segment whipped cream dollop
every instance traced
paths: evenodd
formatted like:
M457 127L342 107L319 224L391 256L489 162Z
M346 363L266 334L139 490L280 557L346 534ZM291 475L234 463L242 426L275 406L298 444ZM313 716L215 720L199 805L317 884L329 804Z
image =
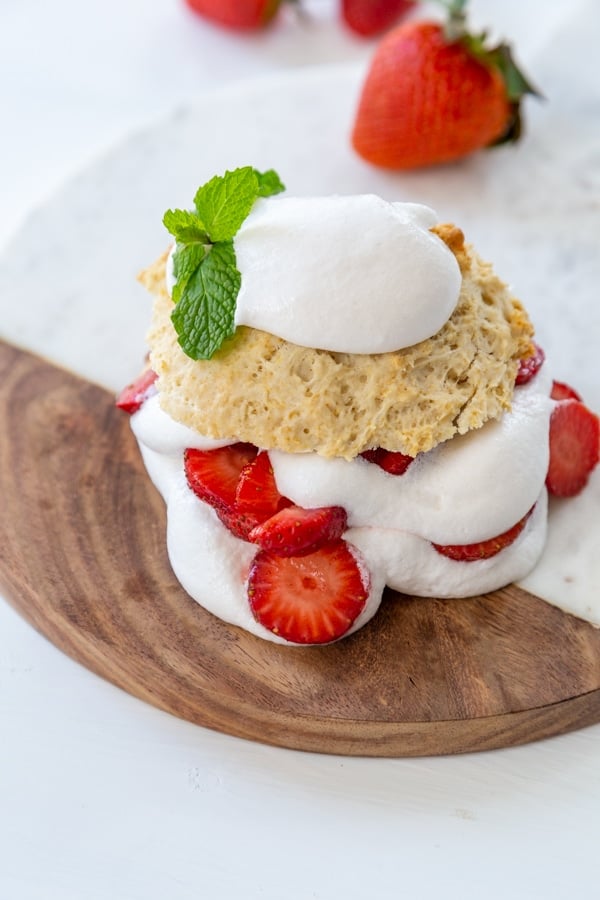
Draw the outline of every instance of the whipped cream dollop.
M269 455L279 491L303 507L343 505L348 514L348 528L343 536L369 573L370 591L364 608L347 635L362 627L377 612L386 585L405 594L443 598L464 597L485 593L526 577L542 554L546 536L547 498L544 484L548 463L548 431L553 402L549 397L551 378L544 369L526 385L516 388L512 411L463 437L456 437L416 459L403 475L396 476L359 457L352 461L323 459L316 454L290 454L270 450ZM161 408L158 395L149 398L130 420L150 476L167 504L167 547L173 571L188 594L213 614L260 637L280 643L289 643L263 627L251 614L245 582L258 547L231 535L212 509L191 491L185 479L183 460L184 448L210 449L236 441L213 441L173 421ZM459 544L478 542L504 532L534 508L517 540L493 557L473 562L456 561L438 553L432 543Z
M424 205L386 201L374 194L346 196L306 197L277 196L259 199L234 238L235 261L241 276L241 288L237 300L235 323L266 331L298 345L337 352L373 354L399 350L431 337L445 324L457 304L462 276L455 257L441 239L429 230L438 220L435 212ZM168 265L167 286L173 289L172 267Z

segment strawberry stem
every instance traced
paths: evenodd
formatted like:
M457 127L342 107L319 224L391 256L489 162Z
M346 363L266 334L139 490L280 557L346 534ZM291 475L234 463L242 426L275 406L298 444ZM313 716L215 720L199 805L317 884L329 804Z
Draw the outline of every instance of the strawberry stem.
M465 10L468 0L435 0L446 9L450 16L465 17Z
M444 25L444 33L448 42L452 43L462 38L466 33L466 7L468 0L437 0L435 1L447 11L447 19Z

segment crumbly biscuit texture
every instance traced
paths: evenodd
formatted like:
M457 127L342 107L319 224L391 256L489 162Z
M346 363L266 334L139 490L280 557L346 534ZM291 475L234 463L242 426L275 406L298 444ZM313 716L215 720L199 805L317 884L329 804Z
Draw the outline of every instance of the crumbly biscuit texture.
M440 225L433 229L455 254L463 276L459 302L447 323L434 336L411 347L394 352L372 355L343 354L301 347L265 332L241 326L210 361L195 361L184 355L169 317L173 306L165 286L165 254L139 278L156 298L149 336L151 365L157 373L162 407L172 418L211 438L228 437L292 453L315 451L324 456L351 458L370 448L381 447L415 456L458 434L480 427L510 408L519 359L532 353L532 328L523 306L472 248L466 245L461 231L452 225Z

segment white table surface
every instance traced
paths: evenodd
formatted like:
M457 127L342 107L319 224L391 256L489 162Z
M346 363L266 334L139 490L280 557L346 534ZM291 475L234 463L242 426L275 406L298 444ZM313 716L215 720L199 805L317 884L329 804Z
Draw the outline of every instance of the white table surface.
M0 601L0 900L181 900L246 897L250 900L332 900L369 897L526 898L596 897L599 893L597 839L600 822L600 726L522 748L451 758L411 760L375 760L320 756L270 748L201 729L157 711L109 685L65 657ZM347 33L335 22L333 2L306 2L312 22L300 24L289 14L264 35L242 37L217 30L190 15L179 0L89 0L84 4L72 0L0 2L0 244L67 179L133 130L189 102L209 87L308 64L366 60L374 46ZM495 21L498 31L518 39L523 63L535 60L544 36L559 32L571 16L593 9L593 2L472 2L477 22ZM581 61L574 47L571 64L598 78L597 60ZM597 8L590 16L590 28L600 31Z

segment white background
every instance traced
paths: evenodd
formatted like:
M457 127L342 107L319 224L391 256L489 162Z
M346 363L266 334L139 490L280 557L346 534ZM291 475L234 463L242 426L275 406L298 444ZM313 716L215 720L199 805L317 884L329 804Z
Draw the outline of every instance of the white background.
M368 897L530 898L597 897L597 838L600 821L600 726L523 748L446 759L378 760L326 757L269 748L200 729L155 710L108 685L63 656L0 602L0 900L184 900L218 898L347 900ZM190 15L179 0L52 0L0 0L0 242L4 242L67 179L131 132L221 84L303 65L368 59L374 46L350 35L337 23L332 2L306 3L311 20L299 23L288 11L266 34L240 37L213 28ZM580 2L481 2L473 2L474 18L518 39L523 62L534 61L546 34L558 33L568 18L590 11L590 28L600 31L596 6ZM598 76L596 60L581 61L574 52L572 67L590 66L590 79Z

